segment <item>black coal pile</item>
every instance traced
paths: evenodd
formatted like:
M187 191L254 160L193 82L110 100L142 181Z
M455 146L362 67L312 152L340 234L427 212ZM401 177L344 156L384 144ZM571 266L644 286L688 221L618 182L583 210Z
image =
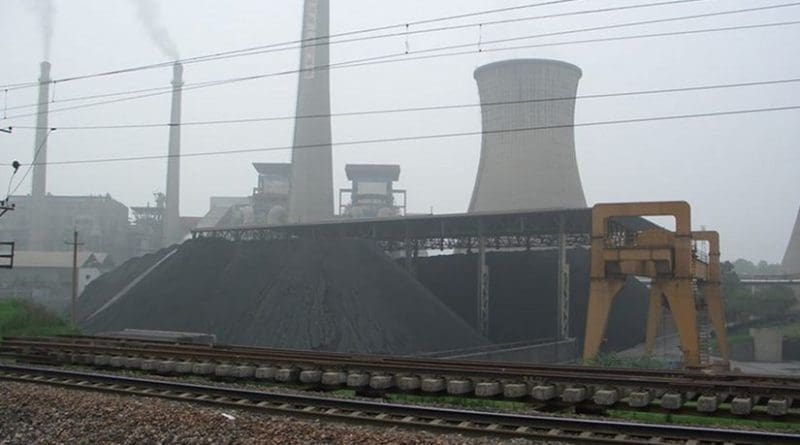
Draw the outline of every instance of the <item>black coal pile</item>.
M114 304L82 324L86 331L92 333L130 328L214 333L222 343L284 348L349 352L407 354L488 345L487 340L368 240L302 240L234 243L216 239L186 241L181 248ZM130 274L111 272L101 286L88 285L82 300L81 314L91 314L100 306L96 303L128 285Z
M490 323L490 340L496 343L507 343L556 337L557 250L486 253L489 268ZM416 278L463 318L475 326L477 310L477 254L466 254L420 258L416 263ZM616 298L610 316L604 348L608 350L624 349L644 341L648 300L648 287L632 279ZM588 304L590 263L587 249L570 249L567 257L570 268L570 335L583 342Z
M85 319L105 304L119 292L129 283L135 280L177 246L173 246L144 256L132 258L110 272L102 275L92 282L86 292L81 294L77 311L78 320Z

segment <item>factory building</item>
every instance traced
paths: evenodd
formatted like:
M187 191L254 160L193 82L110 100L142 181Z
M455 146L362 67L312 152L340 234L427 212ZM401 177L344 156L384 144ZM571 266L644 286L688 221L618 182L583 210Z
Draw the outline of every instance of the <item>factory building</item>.
M400 216L406 215L406 191L395 189L393 184L399 180L400 172L400 165L359 164L348 164L345 168L347 179L351 181L351 188L345 189L340 189L339 197L340 215L352 218L374 218ZM343 201L348 194L350 198L349 204Z
M469 208L469 212L477 212L587 207L577 165L573 130L576 92L582 71L574 65L560 61L540 59L520 59L492 63L478 68L474 74L478 86L482 108L482 145L478 171Z
M0 239L15 241L17 250L26 251L69 251L73 248L64 242L72 240L73 231L78 229L82 250L107 253L118 259L130 258L128 207L108 195L102 196L59 196L47 195L40 199L41 207L35 206L36 198L29 196L11 196L10 201L16 205L16 209L4 215L0 222Z

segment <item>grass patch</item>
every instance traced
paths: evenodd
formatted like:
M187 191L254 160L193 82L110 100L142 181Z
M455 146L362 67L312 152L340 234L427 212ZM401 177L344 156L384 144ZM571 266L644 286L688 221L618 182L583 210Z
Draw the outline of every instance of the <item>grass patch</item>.
M631 411L610 410L608 413L610 417L623 420L651 423L669 424L693 426L716 427L730 429L741 429L756 430L779 431L790 433L800 433L800 424L787 422L776 422L733 418L697 416L678 414L637 412Z
M67 322L51 311L40 305L22 300L0 300L0 338L15 336L48 336L74 334L80 333L77 328L70 326Z
M393 402L405 404L422 405L444 405L488 411L529 411L532 405L521 402L461 397L443 396L428 396L412 394L387 394L387 398Z
M614 354L601 354L596 358L584 361L584 365L597 367L620 368L651 369L664 369L668 368L667 362L648 356L638 357L621 357Z

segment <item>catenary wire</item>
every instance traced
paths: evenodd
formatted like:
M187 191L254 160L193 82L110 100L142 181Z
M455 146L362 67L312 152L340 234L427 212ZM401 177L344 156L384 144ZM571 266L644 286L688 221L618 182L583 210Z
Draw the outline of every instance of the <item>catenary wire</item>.
M769 28L799 25L800 21L786 21L769 23L689 30L661 32L657 33L587 39L571 41L519 45L515 46L462 51L446 53L409 56L403 53L390 54L336 63L308 69L291 70L240 77L191 85L182 89L185 91L254 80L300 73L312 70L349 68L367 66L468 55L472 55L478 52L488 53L492 52L513 51L523 49L622 41L646 38L653 38L692 35L709 33ZM153 93L61 108L48 110L51 113L80 109L158 96L167 94L171 91L162 91ZM43 112L30 113L8 116L8 120L38 115ZM432 52L441 51L452 47L429 49L425 52ZM539 37L540 35L519 37L529 39Z
M314 114L293 116L289 115L279 116L183 122L178 124L168 123L152 123L97 125L49 126L45 128L56 128L60 130L91 130L155 128L177 126L181 127L279 121L302 119L313 119L335 117L345 117L402 113L436 111L471 108L516 105L535 103L597 99L619 97L677 93L748 87L790 84L800 82L800 77L793 78L735 83L703 85L669 88L589 94L566 97L559 97L495 102L441 105L422 107L413 107L355 111L324 114ZM14 126L5 128L20 130L38 130L46 127L30 126Z
M246 51L258 51L256 52L243 52L232 54L227 54L219 58L198 60L194 59L184 59L180 62L184 64L213 60L221 60L225 58L262 54L272 52L300 49L304 46L310 47L342 43L346 43L379 38L386 38L433 32L502 24L576 15L599 13L678 4L682 3L702 1L707 0L674 0L663 2L587 10L576 11L554 14L509 19L480 23L474 23L429 29L400 32L333 42L312 43L308 45L277 48L256 47ZM65 102L85 100L161 90L169 90L171 86L163 86L145 89L125 91L63 99L57 102ZM10 110L29 108L41 105L37 103L18 105L6 108ZM752 8L746 11L800 5L799 2L791 5L782 5ZM728 14L732 12L724 12Z
M226 55L245 51L298 44L334 38L382 31L409 26L416 26L445 21L456 20L484 15L488 15L546 6L577 2L582 0L550 0L552 1L541 2L515 6L440 17L369 28L365 28L310 38L289 41L230 51L220 52L212 54L162 62L84 75L75 76L52 80L59 83L92 78L123 74L138 71L169 66L176 62L191 62L197 59L203 59ZM24 82L15 84L1 85L0 89L7 89L12 90L39 86L39 82Z
M73 165L126 162L165 159L177 157L188 158L275 151L285 151L295 149L308 149L323 148L332 145L336 147L370 145L399 142L431 140L484 135L513 133L585 127L591 127L665 121L751 114L800 110L800 105L787 105L789 106L699 113L600 121L558 125L539 126L510 129L447 133L438 134L346 141L336 142L332 144L311 144L295 146L281 146L188 153L183 153L179 155L148 155L59 161L42 163L32 163L26 165Z
M16 193L32 170L35 165L45 165L43 164L37 164L37 160L50 135L56 129L49 129L43 138L41 142L35 151L33 161L32 163L28 164L28 167L23 175L20 179L16 186L9 192L5 200L8 201L10 196ZM12 177L13 180L13 174Z

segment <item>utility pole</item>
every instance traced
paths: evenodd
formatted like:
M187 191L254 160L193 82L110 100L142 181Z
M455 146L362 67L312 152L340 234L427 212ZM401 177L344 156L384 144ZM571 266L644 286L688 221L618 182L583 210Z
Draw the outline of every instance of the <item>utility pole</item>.
M71 314L71 321L73 326L76 326L76 303L78 291L78 269L77 258L78 246L83 245L83 243L78 243L78 232L75 228L73 235L73 241L71 242L65 241L65 244L73 246L73 259L72 282Z

